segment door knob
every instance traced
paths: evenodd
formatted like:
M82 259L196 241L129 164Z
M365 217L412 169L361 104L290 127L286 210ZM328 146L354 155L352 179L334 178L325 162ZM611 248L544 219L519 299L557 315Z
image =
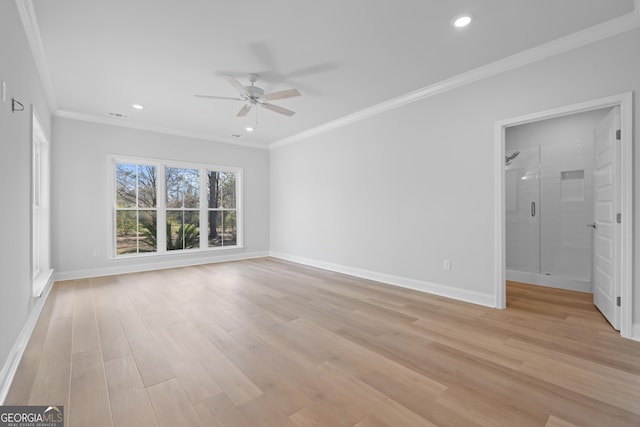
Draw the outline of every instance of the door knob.
M586 226L591 228L596 229L596 223L590 223L592 224L587 224Z

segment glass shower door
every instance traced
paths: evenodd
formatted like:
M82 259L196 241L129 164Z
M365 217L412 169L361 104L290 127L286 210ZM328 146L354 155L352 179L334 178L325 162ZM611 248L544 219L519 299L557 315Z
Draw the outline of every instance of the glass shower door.
M539 210L540 188L539 147L530 147L517 150L519 154L505 168L506 237L506 265L508 270L513 270L538 273L541 267L540 252ZM515 150L507 150L507 155L512 155Z

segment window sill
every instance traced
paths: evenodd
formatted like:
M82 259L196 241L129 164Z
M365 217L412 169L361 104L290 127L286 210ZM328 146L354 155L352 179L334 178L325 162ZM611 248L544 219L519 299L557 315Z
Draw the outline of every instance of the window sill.
M217 247L202 249L197 248L173 251L141 253L137 254L125 254L113 256L109 259L116 261L120 260L141 259L148 259L168 257L187 257L192 254L196 254L202 256L208 253L210 254L220 252L240 251L244 250L244 246L240 245L235 246Z
M32 283L32 296L35 298L39 298L50 281L52 280L54 271L53 269L49 269L45 270L40 270L38 274L33 278Z

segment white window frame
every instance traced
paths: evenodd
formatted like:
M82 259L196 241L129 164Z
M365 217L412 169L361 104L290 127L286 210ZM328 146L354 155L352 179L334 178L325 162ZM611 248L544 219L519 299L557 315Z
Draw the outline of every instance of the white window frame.
M31 292L33 297L40 297L51 279L54 271L51 266L50 243L50 157L49 142L44 132L36 110L32 105L31 125L32 129L31 136L31 259Z
M208 252L244 249L243 230L243 168L209 164L129 156L109 154L107 164L107 186L109 217L109 232L107 253L110 259L123 259L145 257L172 256L181 256L196 252ZM140 164L157 167L158 178L156 191L157 197L156 215L157 227L157 251L131 254L117 254L116 233L117 229L116 218L116 163ZM167 251L167 246L165 229L167 208L166 203L166 180L165 167L192 169L198 169L200 176L200 192L199 215L200 243L199 248L193 248ZM208 247L208 212L206 188L207 171L228 172L236 175L236 245Z

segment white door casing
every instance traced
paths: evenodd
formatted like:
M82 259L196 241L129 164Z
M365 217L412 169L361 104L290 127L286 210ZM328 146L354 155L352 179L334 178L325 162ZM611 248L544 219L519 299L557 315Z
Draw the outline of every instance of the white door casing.
M495 308L506 309L505 196L505 171L504 164L506 128L523 124L603 108L620 107L621 128L620 156L618 166L618 174L620 178L620 198L618 202L621 209L616 213L621 213L621 223L616 225L619 229L618 236L616 274L621 299L620 314L620 333L622 337L640 340L640 336L633 333L633 285L632 281L633 271L633 197L633 92L627 92L618 94L514 117L500 120L495 123L494 165L495 181L495 228L494 251L496 260L494 273L495 293Z
M594 174L594 214L592 279L594 299L594 303L615 329L620 330L620 310L617 304L617 299L620 295L616 264L618 257L618 236L619 228L616 222L616 215L619 211L618 200L620 199L618 170L619 146L616 135L620 128L620 108L615 106L594 131L594 157L595 161Z

